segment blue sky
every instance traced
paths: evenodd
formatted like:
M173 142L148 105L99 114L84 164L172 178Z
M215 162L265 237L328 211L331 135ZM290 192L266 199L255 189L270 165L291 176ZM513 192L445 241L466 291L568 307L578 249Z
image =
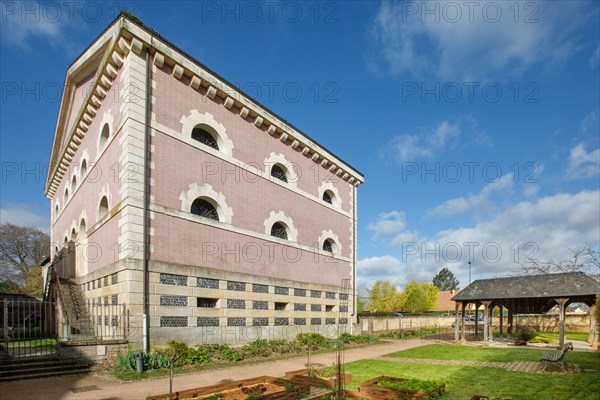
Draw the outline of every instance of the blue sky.
M575 248L600 244L599 3L594 1L514 2L267 2L55 2L2 2L1 39L1 172L0 221L48 228L49 202L42 193L66 68L115 17L121 7L138 15L147 25L278 113L365 174L366 182L359 187L359 285L366 288L378 279L387 279L400 286L412 279L428 281L443 267L449 267L465 285L471 260L473 279L510 274L528 257L562 260Z

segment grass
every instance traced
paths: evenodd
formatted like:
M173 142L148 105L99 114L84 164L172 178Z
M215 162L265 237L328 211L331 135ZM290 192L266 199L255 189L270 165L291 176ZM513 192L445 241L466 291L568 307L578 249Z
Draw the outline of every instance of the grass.
M8 348L22 348L33 347L56 346L56 339L50 338L42 338L38 339L27 340L17 341L12 341L8 342Z
M347 389L356 390L361 382L382 375L406 378L441 380L446 383L446 394L440 399L468 399L475 394L485 395L491 398L500 397L509 398L513 400L548 399L558 400L583 399L597 400L600 389L600 354L596 353L568 352L567 361L579 364L583 372L577 375L560 373L552 374L542 374L518 372L510 372L505 370L485 367L458 366L403 363L394 361L364 360L345 365L345 372L353 375L352 381L347 385ZM394 357L489 361L538 361L543 350L482 348L463 346L437 345L428 345L421 347L407 350L389 355Z

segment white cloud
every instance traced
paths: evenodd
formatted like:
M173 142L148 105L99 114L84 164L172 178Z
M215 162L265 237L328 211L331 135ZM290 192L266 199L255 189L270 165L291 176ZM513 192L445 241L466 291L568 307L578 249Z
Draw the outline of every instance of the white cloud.
M566 172L567 178L572 179L582 179L600 176L600 148L593 150L587 151L585 146L583 143L579 143L578 145L571 149Z
M400 162L407 162L424 158L433 158L435 153L448 147L453 147L457 145L461 130L460 125L447 121L443 121L433 128L427 129L421 129L417 134L405 134L394 137L388 147L394 152Z
M396 234L404 229L406 225L405 216L404 212L393 211L383 213L378 216L378 220L376 222L372 222L368 224L367 228L375 233L374 236L377 238L381 236L390 235Z
M26 208L20 205L6 204L0 209L0 223L2 224L9 223L21 226L35 227L49 234L49 221L50 223L49 213L40 213L30 208Z
M447 200L427 211L425 216L432 217L446 217L464 214L468 212L479 214L482 213L488 213L495 208L492 197L496 194L500 193L505 196L511 193L514 185L514 176L511 174L506 174L496 181L490 183L483 188L480 193L466 197L460 197Z
M411 232L416 241L389 242L397 247L401 256L391 261L388 256L371 258L359 261L359 266L364 265L366 274L359 267L358 274L362 283L367 284L377 279L388 280L400 286L413 279L423 282L430 282L434 275L446 266L458 276L463 288L468 282L468 261L472 261L472 278L476 279L513 274L520 270L520 265L533 259L548 260L561 260L570 257L570 250L589 245L596 248L600 243L600 190L573 193L563 193L528 201L522 201L494 213L486 219L467 227L443 229L425 238L417 232ZM509 184L505 183L487 190L495 191Z
M564 63L579 49L576 33L581 26L593 17L589 10L589 3L564 1L550 2L470 2L447 2L408 1L404 2L382 2L370 33L375 52L369 59L370 67L380 73L387 73L393 76L436 77L448 80L478 81L500 76L504 78L521 73L536 66L544 67Z

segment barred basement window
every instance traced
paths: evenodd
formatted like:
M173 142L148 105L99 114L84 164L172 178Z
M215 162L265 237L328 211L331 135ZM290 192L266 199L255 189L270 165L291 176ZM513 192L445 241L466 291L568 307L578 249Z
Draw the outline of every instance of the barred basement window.
M306 318L294 318L294 325L306 325Z
M235 299L227 299L227 308L238 309L245 309L246 307L246 305L245 300Z
M286 168L279 164L276 164L272 166L271 171L271 176L282 181L287 183L288 182L287 175L285 169Z
M335 293L333 292L326 292L326 298L329 299L335 299L336 297L335 298Z
M322 318L311 318L310 323L312 325L321 325L322 320L320 319Z
M217 317L197 317L197 326L202 327L215 327L219 326L219 318Z
M197 198L192 203L190 212L195 215L196 215L213 220L219 221L219 216L215 206L208 201L202 198Z
M326 318L325 324L330 325L334 325L335 323L335 318Z
M264 317L260 317L262 318L253 318L252 326L267 326L268 324L268 318Z
M294 311L306 311L306 304L304 303L295 303L294 306Z
M320 304L311 304L311 311L315 312L319 312L322 311L322 305Z
M197 300L197 307L206 308L216 308L217 303L218 299L210 298L198 297Z
M279 302L275 302L274 305L274 309L277 310L283 311L286 310L288 303Z
M268 302L266 301L253 301L252 309L264 310L268 310Z
M334 306L332 305L326 305L325 307L325 311L328 312L332 312L334 308Z
M268 293L268 287L267 285L257 284L253 284L252 287L252 291L256 293Z
M312 290L311 293L311 297L316 298L321 298L321 291Z
M205 278L198 277L200 278L197 278L197 287L214 289L218 289L219 287L219 280L215 279Z
M287 318L275 318L274 323L274 325L279 326L285 325L289 325L289 319Z
M288 238L287 230L284 224L279 222L275 222L277 223L274 223L271 229L271 236L287 240Z
M161 316L160 319L160 327L187 327L188 325L188 318L184 316Z
M161 273L160 276L160 283L162 284L180 286L187 286L187 276L177 275L173 274Z
M191 138L199 142L216 150L219 150L219 146L215 137L205 130L199 127L195 127L192 131Z
M227 326L246 326L246 319L242 317L231 317L227 318Z
M246 285L244 282L228 281L227 282L227 288L228 290L239 291L245 291L246 289Z
M306 297L306 290L304 289L294 289L294 295L297 296L302 297Z
M289 293L289 288L285 287L283 287L275 286L274 292L275 294L284 295L288 295Z
M162 306L179 307L187 307L188 305L188 297L186 296L170 295L161 295L160 298L160 305Z

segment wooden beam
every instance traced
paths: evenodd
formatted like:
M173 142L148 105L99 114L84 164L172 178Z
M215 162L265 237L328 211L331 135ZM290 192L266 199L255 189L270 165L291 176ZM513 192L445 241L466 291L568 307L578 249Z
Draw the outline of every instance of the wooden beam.
M499 328L500 338L503 338L503 306L504 305L500 304L499 309L500 317L499 324Z
M569 299L563 298L557 298L555 300L559 306L559 346L561 349L565 342L565 321L566 305Z

